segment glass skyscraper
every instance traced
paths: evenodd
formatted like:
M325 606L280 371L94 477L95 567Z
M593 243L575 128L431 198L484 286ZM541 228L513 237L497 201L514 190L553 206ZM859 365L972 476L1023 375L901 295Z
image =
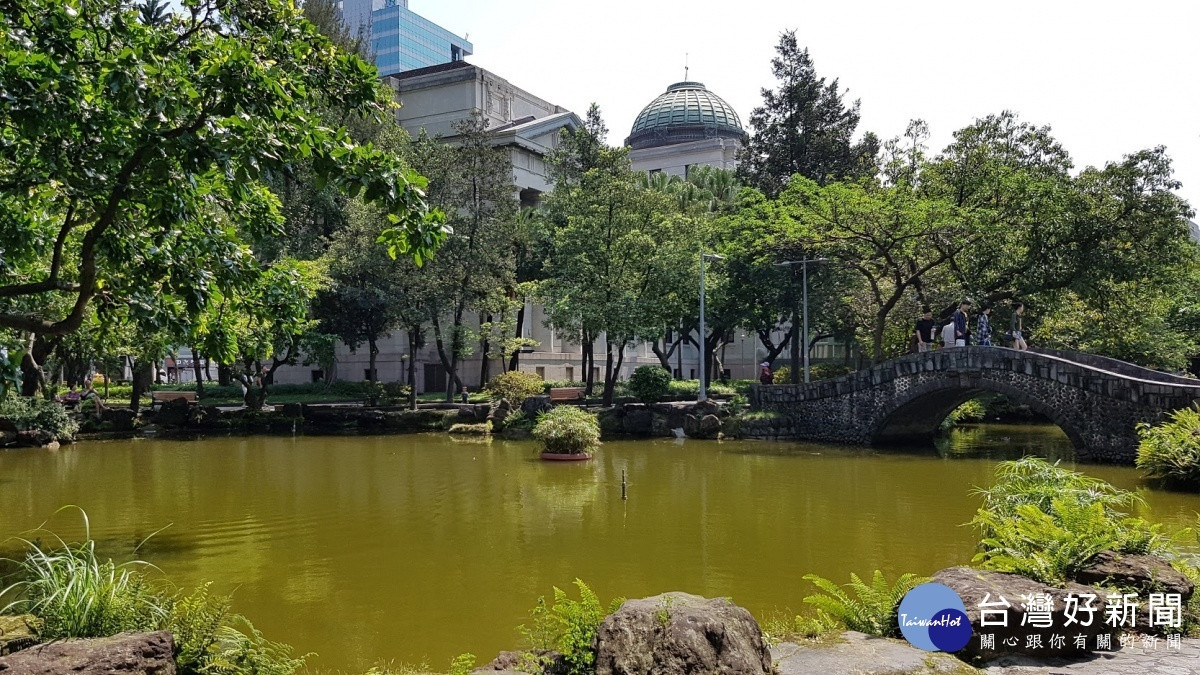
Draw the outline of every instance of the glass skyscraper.
M458 61L474 52L471 43L408 9L408 0L342 0L342 14L351 32L368 35L380 75L384 76L415 69Z

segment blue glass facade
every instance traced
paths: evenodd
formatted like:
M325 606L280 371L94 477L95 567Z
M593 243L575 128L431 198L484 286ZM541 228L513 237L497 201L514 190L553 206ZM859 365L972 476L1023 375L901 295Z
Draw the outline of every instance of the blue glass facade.
M371 42L380 76L384 76L404 71L457 61L474 52L471 43L409 10L405 3L388 4L371 12Z

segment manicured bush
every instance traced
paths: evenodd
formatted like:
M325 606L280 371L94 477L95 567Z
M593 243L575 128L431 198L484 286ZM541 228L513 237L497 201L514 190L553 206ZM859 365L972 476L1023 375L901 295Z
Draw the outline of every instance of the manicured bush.
M817 616L823 615L845 625L848 629L882 637L899 637L897 618L898 605L908 591L929 580L910 573L902 574L894 584L888 582L881 571L876 570L869 585L852 573L850 583L845 586L853 592L854 596L830 580L812 574L802 577L817 586L821 593L805 597L803 601L817 609Z
M1165 421L1157 425L1141 424L1138 429L1140 440L1136 462L1137 467L1145 471L1148 477L1162 480L1195 490L1200 489L1200 404L1194 408L1186 408L1170 413Z
M672 379L671 374L660 366L652 365L643 365L634 370L627 384L627 388L630 394L646 403L653 403L661 400L669 395Z
M78 431L78 425L59 403L42 398L9 396L0 400L0 418L9 422L19 431L43 431L49 433L56 439L64 441L72 441Z
M527 398L543 393L544 382L537 374L520 371L509 371L492 377L488 382L486 387L494 401L506 400L514 407L520 407Z
M541 415L532 431L533 437L542 443L546 452L566 454L577 454L586 452L600 444L600 426L594 415L578 407L566 405L560 405Z
M791 369L787 366L781 366L781 367L773 371L773 384L790 384L791 380ZM811 370L810 372L810 378L811 376Z

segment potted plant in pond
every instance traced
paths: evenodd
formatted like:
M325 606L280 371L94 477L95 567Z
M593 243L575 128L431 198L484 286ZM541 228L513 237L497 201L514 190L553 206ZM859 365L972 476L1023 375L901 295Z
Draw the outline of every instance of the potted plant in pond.
M600 445L600 428L596 416L576 406L560 405L540 416L532 431L532 436L543 444L542 459L559 461L586 460L591 458L591 451Z

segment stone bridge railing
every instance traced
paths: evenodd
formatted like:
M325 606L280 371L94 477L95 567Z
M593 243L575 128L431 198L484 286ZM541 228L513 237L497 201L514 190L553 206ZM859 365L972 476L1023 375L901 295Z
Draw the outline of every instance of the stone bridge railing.
M987 392L999 393L1048 417L1068 434L1081 460L1132 463L1137 447L1136 424L1159 421L1165 413L1200 401L1200 381L1177 377L1102 358L1073 360L1068 353L1051 354L994 347L964 347L904 356L846 376L802 385L753 386L750 400L755 409L777 412L787 421L780 425L790 437L861 445L929 440L945 416L964 402Z

